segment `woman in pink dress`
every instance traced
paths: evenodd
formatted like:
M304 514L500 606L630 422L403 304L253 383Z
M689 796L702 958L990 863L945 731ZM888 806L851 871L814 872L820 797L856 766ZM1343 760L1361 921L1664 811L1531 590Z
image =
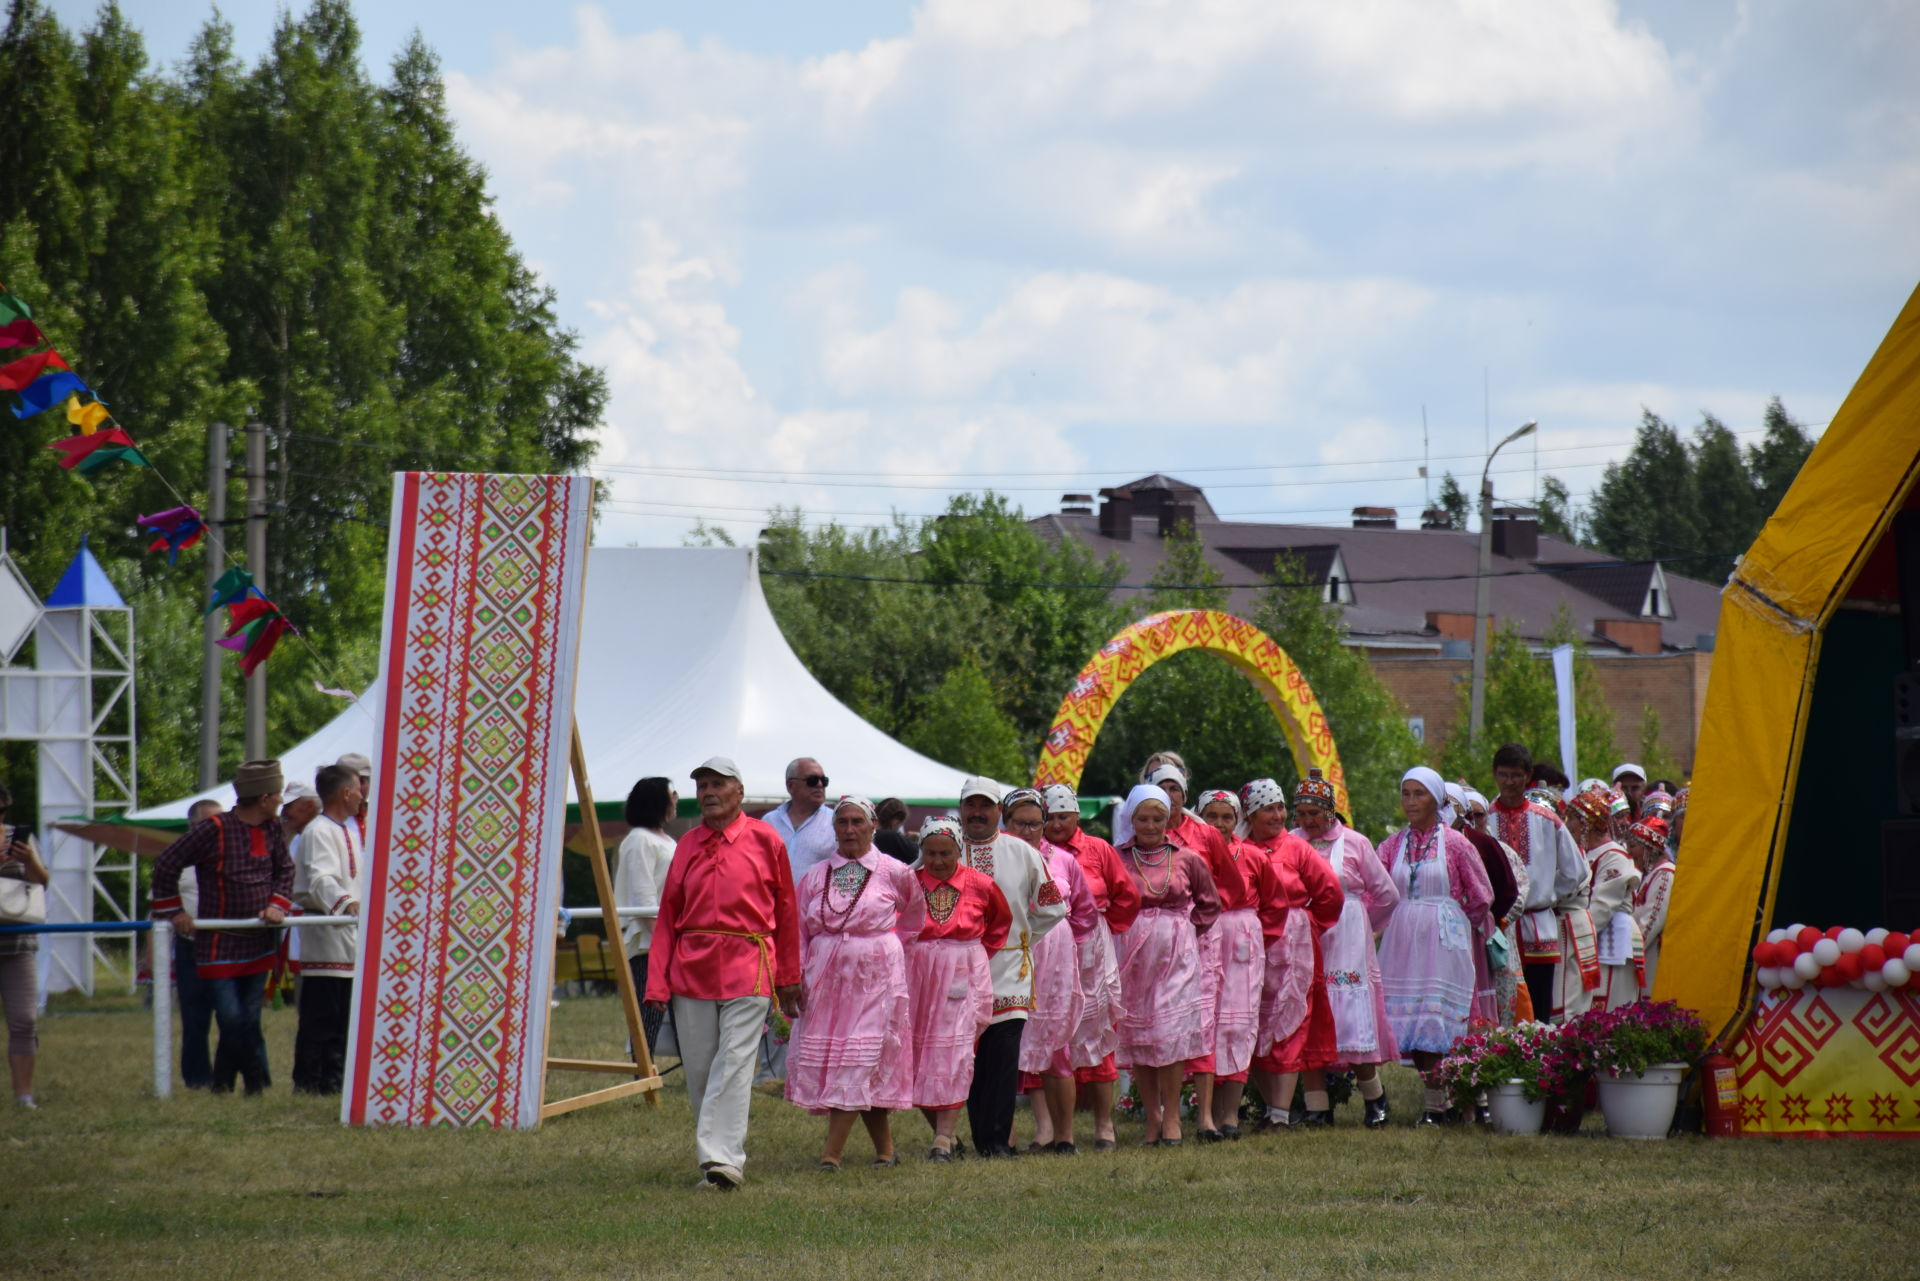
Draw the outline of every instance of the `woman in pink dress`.
M910 869L871 846L877 824L872 804L861 797L842 797L832 814L837 850L808 871L797 889L802 957L802 1006L788 1051L786 1097L795 1105L829 1115L820 1166L836 1173L856 1116L862 1119L875 1147L875 1165L896 1165L888 1112L912 1107L911 1009L904 952L897 930L917 933L925 917L925 899Z
M906 967L911 998L912 1098L935 1132L929 1160L945 1163L952 1159L957 1121L972 1084L976 1041L991 1021L993 996L989 957L1005 945L1012 914L1002 891L989 875L960 863L962 830L952 819L928 819L920 831L919 860L912 873L924 900L924 922L916 932L906 933Z
M1455 1120L1435 1073L1440 1059L1465 1031L1475 994L1475 967L1472 953L1490 931L1492 890L1480 855L1462 834L1450 828L1453 816L1437 772L1418 766L1404 774L1399 795L1409 826L1390 835L1378 851L1401 900L1383 935L1379 956L1387 1014L1395 1040L1427 1082L1421 1125L1430 1127Z
M1209 789L1198 796L1200 818L1220 832L1240 874L1232 885L1216 882L1222 912L1205 939L1213 944L1203 952L1210 966L1214 1003L1214 1052L1200 1062L1213 1074L1210 1098L1199 1099L1202 1143L1240 1138L1238 1116L1255 1049L1265 976L1265 942L1257 910L1260 864L1267 856L1262 848L1240 838L1244 829L1239 798L1232 792Z
M1339 1064L1353 1069L1368 1129L1386 1126L1389 1112L1378 1065L1398 1061L1399 1053L1386 1012L1375 946L1400 899L1371 842L1339 820L1333 786L1314 768L1295 788L1293 815L1297 825L1292 831L1325 859L1346 893L1339 921L1321 934L1324 985L1334 1021ZM1318 1110L1330 1120L1331 1101L1326 1086L1326 1068L1306 1070L1303 1082L1309 1119Z
M1203 983L1198 938L1213 925L1220 907L1208 865L1201 856L1168 840L1169 802L1160 787L1144 783L1132 789L1116 816L1114 837L1123 864L1141 895L1143 908L1119 943L1122 992L1127 1013L1120 1026L1120 1056L1130 1063L1146 1122L1145 1145L1180 1145L1179 1091L1186 1064L1206 1051L1208 1002Z
M1067 929L1051 929L1030 949L1034 973L1034 1006L1022 1035L1019 1060L1022 1093L1028 1093L1034 1122L1034 1138L1027 1151L1074 1155L1073 1118L1076 1095L1071 1049L1073 1036L1084 1015L1085 1000L1081 988L1081 947L1093 932L1099 919L1090 890L1073 852L1049 843L1044 837L1043 800L1038 790L1023 788L1010 792L1002 801L1002 829L1039 849L1056 889L1068 907Z

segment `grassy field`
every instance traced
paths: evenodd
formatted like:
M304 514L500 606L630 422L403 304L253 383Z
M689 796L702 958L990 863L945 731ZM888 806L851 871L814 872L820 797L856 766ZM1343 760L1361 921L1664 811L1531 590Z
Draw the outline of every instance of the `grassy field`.
M921 1275L1045 1281L1052 1278L1418 1277L1519 1278L1767 1277L1885 1278L1920 1276L1920 1145L1891 1142L1611 1141L1601 1137L1501 1139L1477 1130L1419 1132L1412 1074L1393 1076L1394 1127L1364 1132L1350 1104L1337 1129L1177 1151L1132 1149L1139 1128L1123 1126L1117 1154L934 1166L924 1161L926 1127L916 1116L897 1119L902 1166L871 1170L858 1130L838 1178L814 1170L822 1123L771 1097L755 1097L748 1186L733 1197L694 1193L690 1118L677 1072L659 1110L628 1100L555 1120L536 1133L346 1131L334 1102L293 1097L285 1087L295 1020L289 1011L267 1016L278 1085L256 1101L181 1090L167 1103L150 1098L148 1018L125 997L59 1007L43 1023L39 1113L0 1110L0 1276L311 1277L333 1280L394 1276L751 1278ZM553 1053L612 1058L623 1041L610 999L565 1001L556 1012ZM565 1094L605 1079L569 1075L554 1086Z

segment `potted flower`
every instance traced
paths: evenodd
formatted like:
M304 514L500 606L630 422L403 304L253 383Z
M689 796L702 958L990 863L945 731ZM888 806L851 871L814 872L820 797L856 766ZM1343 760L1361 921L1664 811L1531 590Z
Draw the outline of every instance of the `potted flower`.
M1685 1073L1705 1052L1707 1030L1697 1015L1674 1002L1639 1002L1612 1010L1591 1012L1576 1019L1574 1033L1585 1046L1597 1080L1599 1101L1610 1136L1629 1138L1665 1138L1671 1126Z
M1539 1134L1543 1125L1548 1101L1564 1092L1563 1055L1556 1054L1560 1032L1549 1025L1529 1022L1506 1027L1479 1027L1457 1040L1438 1066L1442 1086L1450 1092L1462 1111L1471 1111L1484 1094L1496 1132L1504 1134Z

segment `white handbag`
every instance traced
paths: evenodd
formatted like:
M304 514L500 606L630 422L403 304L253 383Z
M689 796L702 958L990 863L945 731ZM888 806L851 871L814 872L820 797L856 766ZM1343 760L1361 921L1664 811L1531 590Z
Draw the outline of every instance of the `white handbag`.
M44 924L46 920L45 887L22 879L0 875L0 924ZM15 828L7 827L4 831L7 842L0 850L10 849Z

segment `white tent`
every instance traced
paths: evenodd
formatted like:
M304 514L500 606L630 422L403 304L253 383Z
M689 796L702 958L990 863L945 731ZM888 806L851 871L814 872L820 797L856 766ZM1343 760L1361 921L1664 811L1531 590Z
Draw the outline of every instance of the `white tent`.
M964 773L908 749L842 705L807 671L785 640L761 592L755 550L738 548L594 548L589 557L577 713L596 800L621 800L637 778L662 774L690 794L689 770L712 755L729 755L740 766L749 798L784 799L786 763L802 755L818 759L832 780L832 792L900 797L911 802L950 804ZM278 750L287 779L306 779L347 752L372 753L383 689L377 680L358 701L304 741ZM223 786L130 815L141 820L180 819L202 795L231 806L233 789Z

